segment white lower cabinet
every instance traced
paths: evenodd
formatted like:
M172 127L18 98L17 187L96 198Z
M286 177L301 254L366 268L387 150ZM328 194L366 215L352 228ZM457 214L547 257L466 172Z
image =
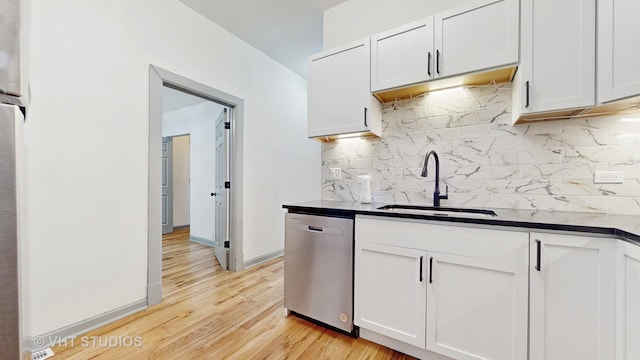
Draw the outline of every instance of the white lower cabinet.
M526 359L528 280L528 267L526 263L513 263L472 257L430 252L427 297L427 349L457 359L471 360L482 359Z
M618 241L617 262L617 304L616 308L617 316L617 328L616 330L617 350L616 360L627 360L640 359L640 342L638 338L640 335L640 247L622 241Z
M426 286L424 264L426 256L426 251L369 243L356 245L355 260L357 264L355 274L356 284L355 301L358 305L355 310L356 325L421 348L425 348L425 332Z
M580 236L542 233L531 233L530 268L530 360L564 360L569 359L592 360L606 360L615 358L615 315L616 265L615 261L616 241L609 239Z
M365 329L423 350L414 354L421 358L488 359L527 359L527 322L529 233L435 224L431 222L358 215L355 221L355 324ZM394 342L382 343L393 348ZM405 348L395 348L405 352Z

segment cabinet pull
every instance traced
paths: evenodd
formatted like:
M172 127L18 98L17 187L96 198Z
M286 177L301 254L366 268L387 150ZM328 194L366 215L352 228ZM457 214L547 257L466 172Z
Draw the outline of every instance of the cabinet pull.
M429 262L429 283L431 284L433 281L432 276L433 270L433 257L430 257Z
M364 126L366 127L368 126L367 121L367 111L368 111L367 107L364 107Z
M528 108L530 104L530 88L529 81L526 81L525 84L525 92L526 90L525 97L525 108Z
M423 282L423 256L420 256L420 260L419 277L419 281L422 282Z
M439 50L436 50L436 71L439 75L440 73L440 54Z
M432 55L430 51L428 53L428 69L427 67L428 76L431 76L431 67Z
M541 241L537 239L536 240L537 256L535 269L540 272L541 270Z

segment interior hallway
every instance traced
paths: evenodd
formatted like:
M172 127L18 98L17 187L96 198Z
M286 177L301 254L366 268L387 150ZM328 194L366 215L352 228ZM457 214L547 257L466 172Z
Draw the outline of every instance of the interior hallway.
M163 236L163 302L157 305L76 338L73 346L59 346L53 349L56 359L285 359L413 359L407 356L362 339L357 340L313 324L293 316L285 317L283 307L283 257L278 258L241 272L235 273L221 270L215 258L213 248L189 241L189 229L182 229ZM92 340L84 341L90 346L83 346L82 336L92 339L97 336L105 345L109 339L117 338L124 344L137 336L143 345L123 346L93 346Z

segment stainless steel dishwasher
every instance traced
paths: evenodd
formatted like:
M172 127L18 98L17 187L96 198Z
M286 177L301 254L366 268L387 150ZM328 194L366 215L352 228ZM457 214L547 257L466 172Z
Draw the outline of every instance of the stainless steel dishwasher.
M293 213L287 213L285 221L284 295L284 305L287 310L321 322L354 335L353 316L353 239L354 219L350 218L334 217Z

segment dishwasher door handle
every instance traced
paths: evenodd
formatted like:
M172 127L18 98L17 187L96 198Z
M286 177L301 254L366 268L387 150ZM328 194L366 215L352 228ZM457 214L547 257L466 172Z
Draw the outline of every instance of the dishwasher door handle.
M325 227L299 223L296 223L291 225L292 228L301 231L303 231L315 234L342 236L344 232L344 229L331 227Z

